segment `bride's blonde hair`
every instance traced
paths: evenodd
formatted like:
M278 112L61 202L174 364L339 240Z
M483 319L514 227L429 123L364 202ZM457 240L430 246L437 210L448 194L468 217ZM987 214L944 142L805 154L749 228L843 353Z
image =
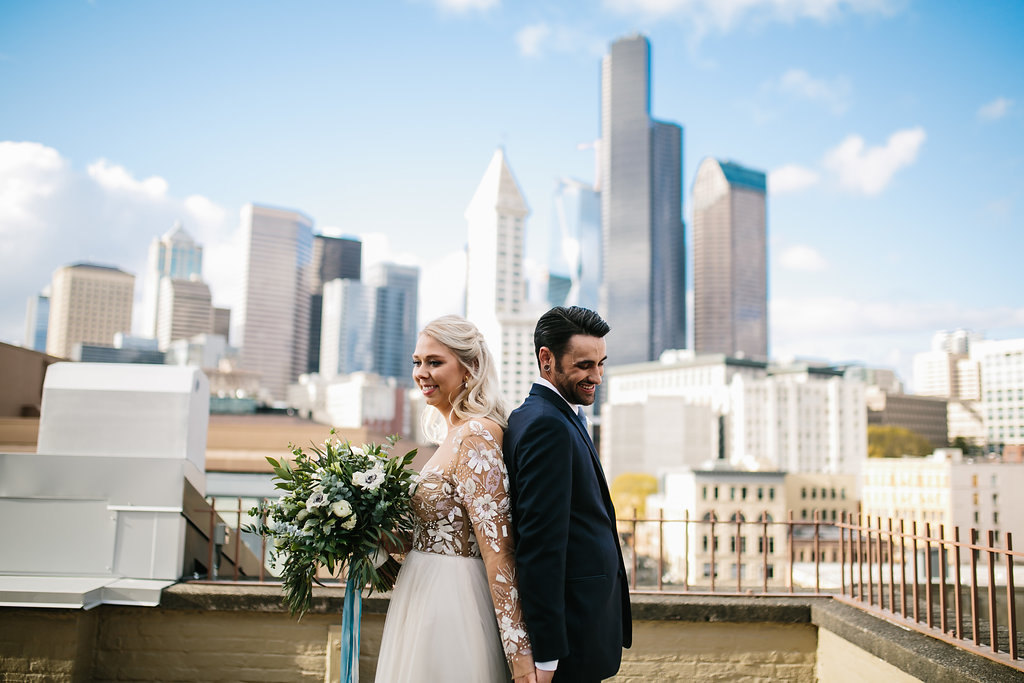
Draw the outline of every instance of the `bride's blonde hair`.
M456 396L452 397L452 415L460 421L475 417L484 417L494 421L503 429L507 426L507 411L501 395L495 362L483 336L473 323L457 315L446 315L433 320L424 327L420 334L429 336L449 349L466 369L468 378ZM437 410L425 412L440 416ZM425 430L429 434L434 430Z

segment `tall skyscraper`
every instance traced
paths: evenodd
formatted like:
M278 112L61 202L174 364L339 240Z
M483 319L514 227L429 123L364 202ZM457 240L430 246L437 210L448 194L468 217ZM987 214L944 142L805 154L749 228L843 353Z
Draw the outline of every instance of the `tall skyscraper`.
M553 230L549 235L549 273L548 302L552 305L576 305L595 310L599 308L600 273L601 259L600 247L601 242L600 194L589 184L570 179L560 179L557 185L554 198Z
M600 311L613 329L607 340L610 364L622 364L655 360L665 349L683 349L686 345L685 258L684 229L682 218L682 127L650 118L650 43L643 35L634 35L614 42L602 63L600 169L601 213L603 240L603 272Z
M504 397L510 408L517 406L526 396L537 371L532 338L539 312L528 310L523 262L525 239L525 222L530 210L508 165L504 150L500 147L495 152L465 212L468 228L466 303L466 316L478 326L497 362Z
M26 313L25 334L23 346L33 350L45 352L47 336L50 301L50 297L44 293L29 297L27 304Z
M192 278L187 280L168 277L162 277L160 286L157 335L158 347L161 351L167 351L173 341L180 339L188 339L196 335L213 332L213 309L210 288L196 276Z
M765 173L708 157L699 166L693 188L694 326L694 350L699 353L724 353L731 356L765 360L768 356L766 178Z
M371 371L373 367L373 316L375 301L375 292L357 279L337 278L323 284L323 297L319 370L320 375L327 379L359 371Z
M261 386L270 400L277 401L286 399L287 386L307 370L308 339L310 328L310 297L312 277L313 220L299 212L250 204L243 208L244 243L243 283L241 300L236 316L240 338L242 368L261 373Z
M51 285L50 309L46 352L51 355L70 358L75 345L80 343L112 346L115 333L130 333L135 279L133 275L112 267L85 263L61 267L54 273Z
M970 359L978 364L980 371L981 399L979 405L984 424L986 440L991 449L1002 452L1004 459L1020 462L1024 461L1024 338L1002 340L975 341L970 344Z
M155 338L157 334L160 291L161 280L166 277L185 280L201 276L203 250L184 229L180 222L175 222L169 231L151 242L147 270L144 283L142 321L142 335Z
M411 357L415 347L417 335L419 268L391 263L379 263L369 268L364 282L373 292L373 371L384 377L393 377L401 384L411 386Z
M355 238L333 237L322 235L314 235L312 265L313 279L313 288L311 296L310 328L307 372L314 373L319 371L323 296L323 288L326 283L339 278L344 279L359 280L361 276L361 241Z

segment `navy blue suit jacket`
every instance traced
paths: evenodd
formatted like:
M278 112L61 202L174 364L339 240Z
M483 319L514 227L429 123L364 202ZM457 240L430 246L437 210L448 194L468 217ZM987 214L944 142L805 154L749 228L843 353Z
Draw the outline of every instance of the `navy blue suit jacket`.
M562 397L545 386L535 384L525 402L510 415L503 448L510 481L520 598L536 661L559 660L556 681L594 681L614 675L619 668L622 647L631 645L631 616L628 589L608 486L596 452L582 422Z

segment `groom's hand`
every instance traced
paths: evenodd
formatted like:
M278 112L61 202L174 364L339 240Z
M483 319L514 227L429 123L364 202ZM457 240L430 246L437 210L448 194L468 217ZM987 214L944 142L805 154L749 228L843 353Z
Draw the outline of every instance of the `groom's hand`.
M514 683L537 683L538 679L536 675L535 671L533 671L513 679Z
M550 671L538 669L536 671L536 679L537 683L550 683L553 679L555 671Z

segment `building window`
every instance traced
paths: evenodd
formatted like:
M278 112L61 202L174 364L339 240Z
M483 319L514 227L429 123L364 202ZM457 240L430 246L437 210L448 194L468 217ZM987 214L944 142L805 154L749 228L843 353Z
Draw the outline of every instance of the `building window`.
M763 500L763 487L758 487L757 492L757 499L759 500Z
M769 490L769 500L774 500L775 496L775 491L774 487L770 487Z
M807 496L807 491L806 487L802 487L801 490L801 498L806 500Z
M708 492L707 486L703 486L705 487L702 487L702 498L703 500L707 500L707 496Z

